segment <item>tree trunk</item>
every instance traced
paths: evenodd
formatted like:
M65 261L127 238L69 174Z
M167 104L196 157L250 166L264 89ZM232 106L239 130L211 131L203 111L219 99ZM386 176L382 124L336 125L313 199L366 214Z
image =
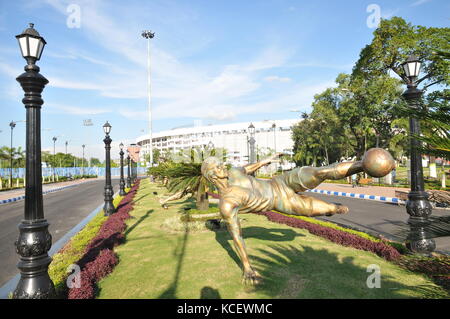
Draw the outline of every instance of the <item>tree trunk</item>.
M196 199L196 208L199 210L207 210L209 207L209 203L208 194L205 192L197 192Z

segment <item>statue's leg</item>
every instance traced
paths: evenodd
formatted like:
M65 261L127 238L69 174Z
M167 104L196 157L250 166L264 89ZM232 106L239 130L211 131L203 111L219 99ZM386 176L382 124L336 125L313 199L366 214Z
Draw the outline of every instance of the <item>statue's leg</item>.
M326 215L328 216L336 214L344 214L349 211L348 207L341 205L337 205L323 201L319 199L312 197L304 195L295 194L295 195L290 197L287 213L290 213L295 215L310 216L315 216Z
M226 221L228 230L232 237L235 249L238 253L240 258L243 265L243 279L244 283L255 284L259 282L260 278L259 274L252 268L249 259L244 240L243 239L241 226L238 217L238 210L236 207L231 214L224 214L222 211L222 218Z
M162 199L159 200L159 203L163 206L161 207L167 208L166 202L177 200L182 198L186 195L185 191L180 191L173 194L166 198Z
M322 167L302 167L288 173L284 176L284 182L296 192L303 191L306 189L313 189L327 179L335 180L343 178L363 171L362 163L360 160L355 162L344 162Z

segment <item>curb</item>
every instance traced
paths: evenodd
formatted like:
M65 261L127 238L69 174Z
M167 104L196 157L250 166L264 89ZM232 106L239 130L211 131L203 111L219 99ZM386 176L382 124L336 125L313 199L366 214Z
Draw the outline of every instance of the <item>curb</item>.
M311 192L323 194L327 195L340 196L353 198L371 200L384 202L400 204L404 204L406 202L396 197L390 197L373 195L354 193L342 192L323 190L312 189L314 190L308 190L305 192Z
M54 192L77 186L91 181L85 181L80 183L66 186L64 186L43 191L43 195ZM23 196L15 197L3 200L0 200L0 205L9 203L14 202L25 199L25 195L21 195Z

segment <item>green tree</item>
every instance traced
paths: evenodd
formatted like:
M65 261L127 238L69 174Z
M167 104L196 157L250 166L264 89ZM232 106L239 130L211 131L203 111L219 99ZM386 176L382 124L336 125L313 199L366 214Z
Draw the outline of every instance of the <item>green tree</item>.
M391 71L404 80L406 78L401 65L407 59L409 55L414 54L423 61L423 72L428 75L420 80L424 86L425 89L433 84L440 83L446 85L450 85L449 71L450 63L446 57L445 52L449 52L450 46L450 28L440 28L419 26L415 26L399 17L394 17L388 20L382 19L379 26L374 32L374 39L361 51L359 59L353 69L352 78L355 78L363 76L367 78L377 77L381 75L387 74Z

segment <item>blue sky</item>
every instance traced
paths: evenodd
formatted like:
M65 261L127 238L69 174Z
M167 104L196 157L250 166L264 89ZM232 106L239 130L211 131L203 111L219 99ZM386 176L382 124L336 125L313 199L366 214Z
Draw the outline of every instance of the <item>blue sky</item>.
M102 126L107 119L112 124L113 154L120 142L133 142L136 137L148 131L147 98L147 41L141 37L141 30L149 29L157 33L152 41L152 91L153 131L159 131L200 121L204 124L273 119L295 118L298 114L289 111L293 109L309 111L313 96L331 85L339 72L350 72L362 48L371 41L374 29L367 21L374 12L368 9L368 5L375 4L384 18L399 16L414 24L439 27L449 27L450 2L443 0L363 1L296 1L292 0L264 1L191 1L77 1L73 0L21 1L0 0L0 145L9 145L10 137L9 121L25 119L25 110L21 101L23 93L15 78L22 72L25 62L20 55L15 35L21 33L31 21L47 42L39 65L42 73L50 82L43 92L44 104L42 110L42 146L44 150L53 150L52 136L57 136L56 151L65 151L64 142L69 141L68 152L81 156L81 144L86 144L86 155L103 158ZM19 122L14 131L14 146L25 146L25 123ZM83 127L83 119L92 119L94 126ZM80 11L79 20L73 20L74 7ZM79 21L79 27L70 27L73 21Z

